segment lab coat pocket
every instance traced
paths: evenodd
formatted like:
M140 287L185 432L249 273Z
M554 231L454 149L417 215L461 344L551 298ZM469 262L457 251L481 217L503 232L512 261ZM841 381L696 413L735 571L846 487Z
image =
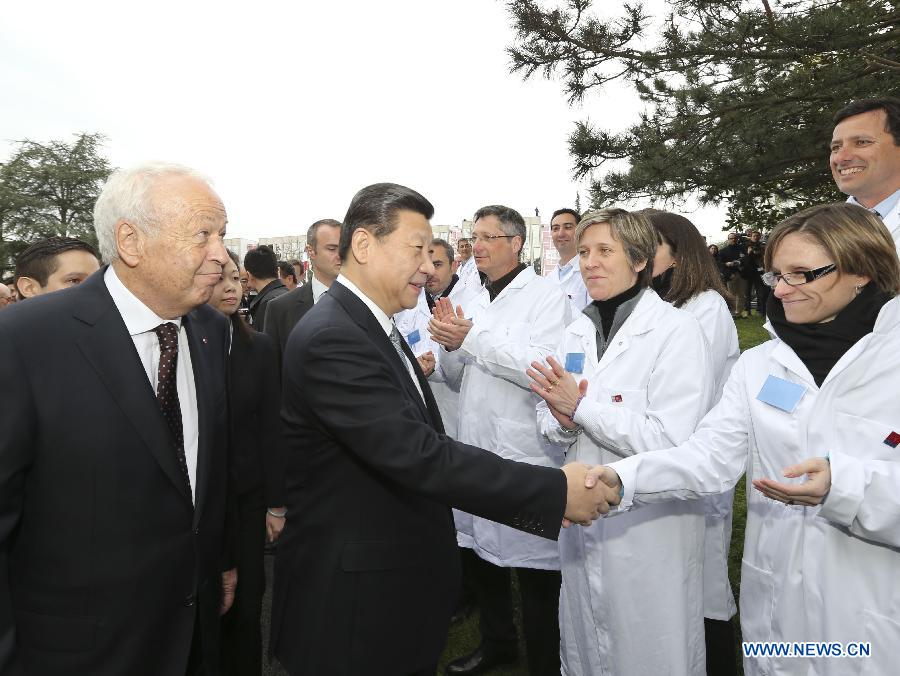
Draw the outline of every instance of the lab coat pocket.
M871 646L871 653L869 657L860 657L861 667L860 676L872 676L896 673L897 665L897 647L900 643L900 624L896 620L865 609L863 613L864 621L864 629L860 637L848 637L849 640L857 640L861 642L869 642Z
M882 422L837 411L835 417L835 445L831 450L866 460L877 460L896 461L900 460L900 434L887 423ZM900 423L896 427L900 431Z
M741 573L740 603L741 615L741 627L744 641L770 641L772 632L772 619L774 600L774 581L772 573L758 568L743 559Z
M536 449L541 448L543 444L537 432L534 424L530 422L524 422L503 418L497 418L496 423L499 453L501 457L517 461L548 466L552 466L548 458L542 454L537 454Z

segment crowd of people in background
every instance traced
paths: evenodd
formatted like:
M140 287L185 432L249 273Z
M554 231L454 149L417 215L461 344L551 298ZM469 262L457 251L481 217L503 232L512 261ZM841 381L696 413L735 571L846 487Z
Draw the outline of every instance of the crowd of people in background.
M205 177L177 165L151 164L113 174L96 204L98 248L67 236L42 239L20 252L13 277L0 285L0 379L0 441L0 672L21 674L261 674L264 550L277 549L271 651L291 674L433 674L450 624L478 610L479 645L449 662L446 674L473 675L522 660L513 609L513 575L520 591L525 670L533 676L615 674L735 674L734 615L739 611L727 576L734 485L747 473L748 504L740 603L742 638L748 642L870 642L870 673L890 674L900 636L900 598L894 580L900 561L900 423L892 381L900 354L900 100L883 98L854 102L836 114L829 166L848 202L815 206L784 219L765 238L759 229L729 232L724 245L710 244L684 215L653 209L555 210L549 228L559 263L543 277L522 259L527 227L519 211L497 203L476 209L471 232L453 244L430 233L431 203L413 189L378 183L356 193L343 220L319 219L306 231L308 262L279 260L267 245L237 255L224 249L225 209ZM846 661L768 654L744 656L745 674L841 674ZM740 355L735 320L764 314L771 340Z

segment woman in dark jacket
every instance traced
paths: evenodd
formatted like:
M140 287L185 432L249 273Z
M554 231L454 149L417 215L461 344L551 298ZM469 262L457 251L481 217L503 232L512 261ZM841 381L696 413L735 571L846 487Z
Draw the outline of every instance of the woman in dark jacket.
M280 415L280 385L274 344L268 335L250 330L239 313L241 294L238 259L232 254L223 270L223 277L208 303L231 319L232 339L228 365L231 484L237 510L235 557L238 574L238 583L234 605L222 621L223 673L244 676L261 674L262 648L260 619L265 580L263 561L265 539L275 542L285 523L283 476L283 439Z

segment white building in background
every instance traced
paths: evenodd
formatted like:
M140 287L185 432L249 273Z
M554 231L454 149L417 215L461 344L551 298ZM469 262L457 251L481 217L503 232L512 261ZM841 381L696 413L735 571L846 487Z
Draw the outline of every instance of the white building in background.
M238 256L239 260L243 261L243 258L246 253L257 246L257 241L255 240L244 238L227 238L223 240L223 242L226 248L233 253Z
M265 245L271 247L275 253L278 260L286 261L295 260L306 260L306 243L307 239L306 235L295 235L291 236L261 238L257 241L259 246Z

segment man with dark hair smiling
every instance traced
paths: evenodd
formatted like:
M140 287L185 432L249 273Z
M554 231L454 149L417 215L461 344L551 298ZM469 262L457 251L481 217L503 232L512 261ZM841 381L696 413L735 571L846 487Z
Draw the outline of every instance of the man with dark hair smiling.
M839 190L849 195L848 202L858 204L878 214L889 230L900 252L900 99L890 97L856 100L839 111L834 118L835 126L831 142L830 165L833 177Z
M14 282L21 298L28 298L77 285L99 269L98 255L91 245L78 239L67 237L51 237L33 243L19 254L16 260Z
M361 189L352 200L340 232L341 274L290 335L284 357L283 417L287 434L286 477L288 512L276 559L272 627L272 651L291 675L434 676L459 588L459 563L449 504L541 536L553 547L563 518L586 524L618 500L618 495L596 484L587 466L539 467L505 460L481 449L456 442L444 434L440 413L415 358L389 317L415 305L433 266L429 257L431 204L415 190L386 182Z
M573 313L579 313L591 300L587 292L581 273L575 238L575 231L581 216L574 210L569 208L562 208L553 213L550 224L551 239L559 255L559 260L556 268L547 277L553 281L557 282L568 298L573 307Z

